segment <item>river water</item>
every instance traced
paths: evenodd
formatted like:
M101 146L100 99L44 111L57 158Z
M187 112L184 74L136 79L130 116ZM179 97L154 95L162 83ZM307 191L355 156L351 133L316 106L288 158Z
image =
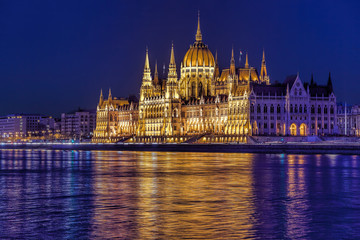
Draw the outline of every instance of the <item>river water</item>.
M126 239L320 239L360 239L360 157L347 155L305 155L222 153L132 152L102 151L6 150L0 150L0 239L107 239L111 238Z

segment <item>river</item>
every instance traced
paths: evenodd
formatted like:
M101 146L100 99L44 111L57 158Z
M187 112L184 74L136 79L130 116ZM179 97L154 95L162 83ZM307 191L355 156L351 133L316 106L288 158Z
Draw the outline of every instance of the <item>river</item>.
M360 239L360 155L297 155L275 154L147 152L39 150L0 150L0 239L107 239L111 238L126 239L336 239Z

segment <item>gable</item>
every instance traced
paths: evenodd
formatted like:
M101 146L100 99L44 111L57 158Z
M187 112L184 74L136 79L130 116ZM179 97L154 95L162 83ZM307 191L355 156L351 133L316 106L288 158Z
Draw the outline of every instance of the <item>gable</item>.
M290 96L299 97L303 97L307 96L307 94L306 89L305 89L303 84L299 76L297 76L291 87L290 92Z

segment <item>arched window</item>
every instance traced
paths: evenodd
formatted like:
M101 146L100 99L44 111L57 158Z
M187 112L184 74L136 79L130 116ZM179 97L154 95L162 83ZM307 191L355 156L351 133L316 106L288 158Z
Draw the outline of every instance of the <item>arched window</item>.
M314 114L315 112L315 108L313 104L311 107L311 113Z
M304 113L307 113L307 105L304 105Z
M330 108L330 114L334 114L334 107L332 105Z
M270 113L274 113L274 108L273 104L271 104L270 111Z
M328 113L328 109L326 105L324 109L324 114L327 114Z
M321 106L319 104L318 109L318 114L321 114Z
M204 94L203 90L203 86L201 82L200 81L199 86L198 92L199 96L202 96Z
M302 113L302 109L303 111L302 106L300 103L299 109L299 113Z
M295 113L298 113L298 106L299 105L295 104Z
M261 113L261 108L259 103L257 106L257 113Z
M264 113L267 113L267 105L265 103L264 108Z
M290 113L293 113L293 105L291 103L290 108Z
M195 97L196 93L196 84L197 83L193 82L191 84L191 96L194 97Z
M251 113L254 113L254 105L252 104L250 108Z
M279 104L277 106L277 113L280 113L281 112L281 108Z

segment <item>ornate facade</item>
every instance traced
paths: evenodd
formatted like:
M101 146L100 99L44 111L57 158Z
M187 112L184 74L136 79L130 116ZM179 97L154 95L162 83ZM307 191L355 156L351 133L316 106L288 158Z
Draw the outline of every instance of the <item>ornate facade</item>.
M267 71L264 51L262 59L260 75L249 63L247 53L244 67L236 67L233 50L229 68L220 71L216 53L215 58L207 46L203 42L200 26L200 18L198 23L195 41L185 55L180 66L180 76L178 77L173 44L172 46L167 78L160 81L156 65L153 79L151 72L147 49L146 51L144 71L140 91L140 98L138 103L124 99L113 99L110 92L108 100L104 100L101 94L97 112L97 125L94 135L93 142L102 142L131 141L142 142L244 142L249 135L293 135L300 136L327 134L333 134L336 115L336 98L333 92L330 76L327 86L320 86L311 81L311 84L303 83L298 75L287 78L284 83L271 84Z

